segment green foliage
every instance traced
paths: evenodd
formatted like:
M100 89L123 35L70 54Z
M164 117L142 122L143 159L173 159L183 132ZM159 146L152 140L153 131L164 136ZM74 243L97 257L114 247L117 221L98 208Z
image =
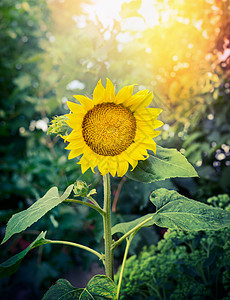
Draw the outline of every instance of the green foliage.
M60 299L79 299L79 297L84 289L74 288L67 280L63 279L59 279L49 290L44 296L43 299L51 300Z
M173 229L180 229L189 231L212 230L216 230L230 226L230 213L220 208L215 208L211 206L185 197L176 192L161 188L152 192L150 196L150 201L155 205L157 209L155 213L146 215L129 222L116 224L112 229L112 234L120 232L124 234L135 232L144 227L148 227L155 224L161 227Z
M143 224L140 228L144 227L148 227L154 224L153 215L154 214L149 214L142 217L136 219L132 221L123 223L116 224L116 225L112 227L112 235L119 232L125 234L134 228L141 225L144 221L144 226ZM151 219L148 221L146 220Z
M169 230L165 233L164 237L156 246L144 247L140 254L132 256L127 260L122 284L121 299L180 299L194 299L198 300L211 299L228 299L229 284L230 280L230 254L229 247L230 233L228 228L217 231L191 232L186 232L175 229ZM118 273L115 278L118 279ZM230 201L228 196L228 202Z
M24 169L20 167L26 163L25 157L26 155L28 136L23 135L33 119L37 120L43 118L34 105L38 100L38 88L40 83L38 62L42 56L42 49L39 44L40 40L45 38L46 29L41 30L44 26L44 20L49 14L46 5L46 1L40 1L40 7L33 1L7 1L3 0L0 4L0 19L5 21L1 22L0 39L1 46L0 53L0 66L1 70L0 79L0 96L1 100L0 115L1 129L0 127L1 144L0 151L1 157L0 178L2 187L1 192L1 199L4 208L6 205L3 200L7 200L12 195L22 197L22 190L31 195L33 194L26 189L28 179L29 183L31 179L27 174L23 179ZM30 59L37 54L37 61Z
M0 278L6 277L16 272L22 260L27 253L34 248L43 244L46 243L45 240L45 234L47 233L41 232L39 236L24 250L21 252L13 256L6 261L0 264Z
M112 234L119 232L126 234L136 233L140 228L153 225L154 223L161 227L172 228L178 228L192 231L218 229L228 226L230 221L230 214L219 208L214 208L207 205L187 198L174 191L170 191L165 189L158 189L151 194L150 199L157 208L156 213L147 215L130 222L117 224L112 229ZM45 195L26 210L16 214L9 221L6 230L6 234L3 242L7 241L13 234L18 233L30 226L50 210L65 200L70 194L74 186L72 183L66 190L60 198L57 187L51 188ZM47 243L43 235L41 239L39 235L39 238L23 251L1 265L2 268L6 267L10 268L7 273L13 273L18 267L22 259L27 253L31 249L38 245Z
M131 179L147 183L160 180L164 180L168 178L181 177L194 177L198 176L195 170L182 154L175 149L169 149L158 146L157 147L156 155L150 154L148 160L140 161L134 171L128 171L127 176Z
M200 176L199 185L203 187L197 190L197 197L200 199L210 197L219 193L228 193L230 189L229 176L230 172L229 163L229 153L230 135L228 129L230 125L229 117L228 116L230 112L229 100L229 96L227 88L229 83L229 79L223 79L219 89L219 95L217 100L211 103L208 101L208 105L203 107L204 110L196 124L191 123L191 127L187 129L178 128L178 133L182 134L181 141L177 141L185 151L185 155L192 164L197 166L197 170Z
M43 297L44 300L53 300L64 299L62 300L71 299L76 299L76 300L80 299L84 300L95 299L93 300L101 299L110 300L115 299L116 293L116 286L113 281L109 278L103 275L96 275L90 280L85 288L74 288L67 280L63 279L59 279L56 284L51 287Z
M230 226L230 213L219 208L214 208L206 204L198 202L188 198L181 195L175 191L169 191L163 188L152 192L150 197L150 201L157 207L157 210L153 217L155 224L161 227L172 228L192 231L207 230L217 230L226 227Z
M12 216L7 225L6 229L6 233L2 243L6 242L11 236L24 230L30 226L37 221L44 215L49 211L62 202L66 199L67 199L70 194L72 190L74 185L72 183L66 190L60 198L57 187L54 187L49 190L42 198L38 200L31 206L28 209L18 213Z
M214 206L215 207L219 207L225 209L226 211L230 211L230 207L229 196L228 194L221 194L221 195L210 197L212 198L207 199L207 203L208 203Z

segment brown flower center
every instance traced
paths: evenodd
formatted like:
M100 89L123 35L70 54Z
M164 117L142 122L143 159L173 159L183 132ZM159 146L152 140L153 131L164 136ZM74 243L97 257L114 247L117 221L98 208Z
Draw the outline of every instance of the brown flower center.
M87 145L96 153L100 155L107 156L113 156L118 155L127 149L131 144L134 140L136 131L136 121L132 113L129 108L127 108L120 104L111 103L105 103L99 104L95 106L85 114L82 124L82 129L83 137Z

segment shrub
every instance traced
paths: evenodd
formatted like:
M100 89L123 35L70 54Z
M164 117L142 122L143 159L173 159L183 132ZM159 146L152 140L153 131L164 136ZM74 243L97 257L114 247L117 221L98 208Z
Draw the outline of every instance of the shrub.
M230 295L228 291L230 284L230 233L228 228L217 231L193 232L185 232L178 230L168 230L165 234L163 239L159 241L157 245L152 245L149 247L144 247L142 251L138 256L134 255L127 260L123 279L121 299L197 299L229 299ZM210 198L207 202L226 209L230 210L230 199L228 195L218 195L220 196Z

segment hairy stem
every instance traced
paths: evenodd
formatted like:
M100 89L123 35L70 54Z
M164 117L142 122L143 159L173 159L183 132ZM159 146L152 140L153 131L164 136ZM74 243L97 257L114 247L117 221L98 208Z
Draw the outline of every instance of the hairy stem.
M106 276L110 277L113 281L114 274L113 273L113 251L111 245L112 245L111 224L111 193L110 188L111 190L110 183L110 179L109 174L107 174L103 176L104 194L104 209L103 207L104 213L103 217L104 231L105 252L105 263L104 261L105 266L105 270Z
M70 202L80 204L87 206L96 210L97 210L103 217L104 213L103 209L101 209L98 204L96 207L96 205L86 202L80 200L72 199L67 199L62 202Z
M98 257L100 259L102 259L102 255L98 252L86 246L72 242L67 241L51 240L46 239L44 240L48 243L55 244L60 244L72 246L77 247L92 253Z
M97 201L92 198L91 196L88 196L85 198L92 202L95 206L102 210L100 206L97 202Z

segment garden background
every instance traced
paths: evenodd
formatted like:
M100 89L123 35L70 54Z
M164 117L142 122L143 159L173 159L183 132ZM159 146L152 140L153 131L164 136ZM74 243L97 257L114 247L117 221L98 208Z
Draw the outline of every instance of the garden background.
M42 0L38 1L0 0L0 133L1 137L0 174L0 234L3 239L6 223L12 214L28 207L41 197L53 186L58 186L62 191L77 179L84 180L97 190L97 200L102 199L101 177L97 171L94 175L90 170L82 175L76 159L68 160L68 153L62 140L47 134L48 125L54 116L68 113L67 100L73 101L73 95L80 94L90 96L99 79L105 84L107 76L114 83L117 91L126 85L135 84L136 91L147 88L155 94L151 106L164 109L160 118L164 123L161 134L157 139L158 144L168 148L177 148L195 167L200 177L195 179L176 179L150 184L135 183L125 177L112 179L113 220L127 221L152 211L152 205L148 200L148 194L157 187L175 189L187 197L225 207L229 205L230 181L230 12L230 0L199 0L195 1L171 0L114 1L96 0ZM91 273L95 271L94 257L80 250L67 247L44 245L32 251L24 260L17 273L0 281L3 299L40 299L49 286L58 278L63 276L79 287L85 286L85 282L76 282ZM48 235L58 239L72 240L102 251L102 225L97 214L86 208L64 204L54 209L25 232L16 236L1 247L1 262L24 249L43 230L48 230ZM142 246L156 244L163 236L165 231L154 228L143 228L132 244L130 255L142 253ZM216 254L209 266L217 271ZM116 265L120 264L121 256L116 251ZM76 272L81 275L76 280Z

